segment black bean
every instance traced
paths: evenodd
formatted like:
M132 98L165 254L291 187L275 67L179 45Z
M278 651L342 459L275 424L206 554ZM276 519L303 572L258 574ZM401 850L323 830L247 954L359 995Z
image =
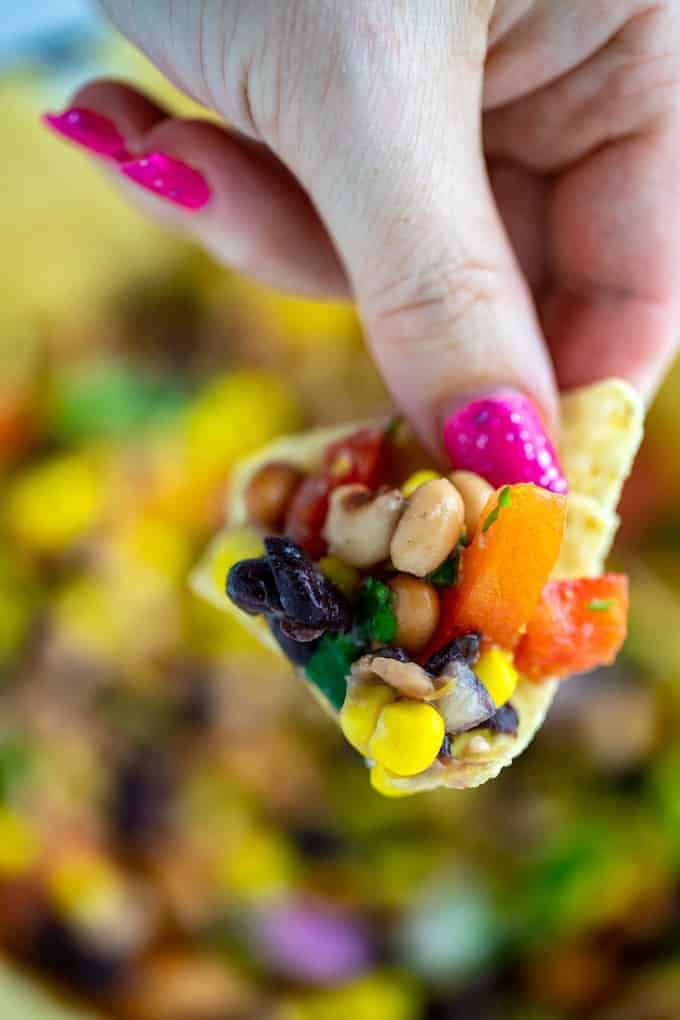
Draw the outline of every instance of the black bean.
M517 711L512 705L508 703L499 708L485 723L485 727L497 733L515 736L517 734L519 725L519 719Z
M276 612L281 610L281 602L271 567L264 558L242 560L231 567L227 578L226 591L229 598L242 610L251 614L259 614L267 612Z
M444 736L438 755L439 760L443 763L448 762L451 758L451 737L447 732Z
M349 629L352 622L351 608L347 599L314 565L295 544L285 538L270 536L265 541L267 561L272 571L280 600L282 612L285 617L306 628L337 632Z
M299 642L291 638L284 633L282 629L282 622L279 618L273 617L269 617L267 621L271 631L285 655L295 665L304 667L311 657L317 646L318 641L304 642Z
M281 617L281 630L284 635L300 643L308 643L320 637L324 632L324 628L315 628L302 625L289 618Z
M495 705L485 686L468 664L457 658L449 658L444 675L454 680L452 687L440 704L440 710L446 724L446 731L452 736L478 727L486 722L496 711Z
M474 666L478 660L480 653L481 635L475 632L471 632L459 636L435 653L427 662L424 667L427 672L434 676L440 675L451 660L464 661L467 665Z

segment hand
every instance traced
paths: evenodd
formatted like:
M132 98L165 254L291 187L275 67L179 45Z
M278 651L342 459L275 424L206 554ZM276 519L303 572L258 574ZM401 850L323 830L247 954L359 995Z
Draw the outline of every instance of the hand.
M191 211L136 190L148 209L189 230L225 263L276 286L318 296L346 294L356 298L374 356L397 402L434 449L442 450L442 426L454 402L509 386L533 396L551 425L556 422L556 385L567 387L612 374L629 378L649 398L671 357L680 324L680 140L680 4L626 0L417 0L104 0L111 17L178 86L225 119L231 129L174 118L131 88L110 82L91 83L76 96L73 104L107 117L124 139L125 159L160 151L201 173L184 179ZM153 189L147 169L130 171ZM160 165L165 175L177 171L175 163Z

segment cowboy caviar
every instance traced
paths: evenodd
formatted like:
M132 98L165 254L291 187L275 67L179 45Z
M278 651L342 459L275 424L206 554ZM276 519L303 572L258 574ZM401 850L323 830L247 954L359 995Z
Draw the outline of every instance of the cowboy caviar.
M494 741L515 737L522 722L512 700L518 684L581 672L614 660L626 634L627 579L617 575L566 581L549 581L560 552L566 520L566 497L530 484L507 485L496 491L482 478L463 471L444 477L432 470L420 470L405 479L398 476L398 425L383 427L367 428L328 446L317 471L308 474L282 461L264 464L250 480L245 497L251 524L266 531L263 555L236 563L227 574L227 595L243 612L264 616L281 649L336 711L345 737L370 763L372 783L379 792L397 795L389 780L421 774L434 764L490 752Z

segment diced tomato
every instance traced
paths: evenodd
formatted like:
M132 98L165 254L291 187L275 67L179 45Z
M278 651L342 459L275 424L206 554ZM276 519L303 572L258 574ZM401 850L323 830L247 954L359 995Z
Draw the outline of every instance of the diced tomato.
M299 488L290 506L285 524L285 533L314 559L324 556L327 549L322 533L328 509L330 492L341 485L361 483L374 490L387 481L391 464L392 444L384 429L367 428L329 445L325 452L320 472L309 477Z
M433 636L430 641L418 656L418 661L422 664L426 663L429 658L451 641L456 636L462 632L457 628L454 614L457 604L457 586L443 588L439 590L440 600L440 609L438 625Z
M534 680L567 676L614 662L626 636L628 604L628 579L625 575L607 574L600 577L548 582L544 589L541 598L516 651L515 664L521 673Z
M289 508L284 527L284 533L314 559L319 559L325 555L327 548L322 532L328 510L330 492L333 487L330 481L323 475L312 475L299 486Z
M322 470L329 478L333 487L357 482L375 490L387 482L391 465L392 444L384 429L374 428L367 428L334 443L327 448L324 457Z
M484 638L508 650L514 648L523 629L533 614L543 588L558 558L563 538L566 513L566 498L531 484L507 486L501 497L495 492L482 514L474 538L461 557L461 579L457 585L444 591L441 601L440 619L436 634L423 654L423 661L459 634L472 631L480 632Z

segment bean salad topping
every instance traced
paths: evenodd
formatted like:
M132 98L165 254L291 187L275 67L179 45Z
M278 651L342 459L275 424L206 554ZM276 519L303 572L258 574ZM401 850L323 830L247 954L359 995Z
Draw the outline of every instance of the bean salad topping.
M498 706L475 670L482 650L482 634L476 631L461 633L430 655L444 597L460 583L462 558L476 516L491 488L481 479L465 476L459 492L453 475L448 480L429 470L412 473L406 482L391 469L393 434L388 430L368 429L335 443L326 452L317 471L307 475L281 461L262 467L252 479L246 502L253 525L274 531L285 515L284 533L264 536L264 556L235 564L229 572L226 589L230 599L246 613L263 615L278 645L339 714L343 732L354 746L388 773L411 775L438 760L444 765L453 760L463 735L478 729L485 739L518 733L518 712L508 703ZM333 582L343 576L342 590Z

